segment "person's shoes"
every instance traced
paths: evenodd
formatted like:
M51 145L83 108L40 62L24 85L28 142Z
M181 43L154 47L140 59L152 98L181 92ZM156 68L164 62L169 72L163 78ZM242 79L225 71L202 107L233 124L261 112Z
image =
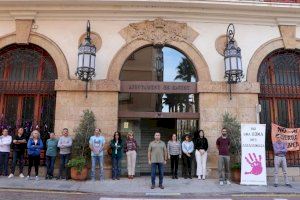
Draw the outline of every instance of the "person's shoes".
M30 176L28 175L26 178L26 180L30 180Z
M172 175L172 179L175 179L175 177L176 176Z
M131 176L129 174L128 179L131 179Z
M184 176L184 179L187 179L187 176Z
M189 179L192 179L192 176L190 174Z
M39 177L37 175L35 178L35 181L39 181Z
M49 179L49 177L50 176L46 175L45 180Z
M134 176L132 174L131 179L134 179Z
M175 175L175 179L178 179L178 177L179 176Z
M218 183L222 186L225 184L223 183L225 182L221 181Z
M226 182L227 185L231 185L231 183L228 179Z
M155 187L155 185L153 185L152 184L151 189L154 189Z
M49 178L48 176L49 180L53 179L53 176L49 176Z
M62 178L63 177L60 176L56 177L56 180L61 180Z
M290 184L286 184L287 187L292 188L292 185Z
M207 178L204 176L202 176L202 180L205 180Z
M9 178L13 178L15 176L11 173L8 177Z
M161 189L164 189L164 186L163 185L159 185L160 190Z
M23 173L22 172L19 176L20 178L24 178L25 177Z
M120 180L120 177L115 178L118 180Z
M202 179L201 176L198 176L198 180L201 180Z
M278 187L278 184L274 184L274 187Z
M112 180L115 180L117 178L113 177Z

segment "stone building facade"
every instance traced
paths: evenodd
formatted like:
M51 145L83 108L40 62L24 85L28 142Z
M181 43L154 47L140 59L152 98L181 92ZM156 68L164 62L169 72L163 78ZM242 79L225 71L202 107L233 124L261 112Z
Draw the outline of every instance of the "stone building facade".
M197 78L195 85L195 91L198 103L198 111L189 116L182 114L168 116L163 112L159 112L159 118L171 118L196 119L199 127L204 130L209 142L209 150L208 167L212 177L217 164L217 150L215 146L215 140L219 136L222 125L222 114L228 112L236 116L241 123L257 123L257 108L261 87L258 77L261 64L268 55L279 49L298 52L300 48L300 4L288 2L238 1L221 1L217 0L207 1L179 1L175 0L157 1L153 0L145 1L62 1L0 1L0 49L4 49L8 46L16 44L25 45L32 44L45 50L53 60L57 73L54 86L55 100L55 112L53 121L55 133L60 133L63 128L67 127L72 131L78 124L83 110L88 109L92 110L95 114L97 122L107 140L111 139L113 133L120 128L120 123L125 122L119 111L119 97L122 86L120 75L124 64L130 55L143 47L159 45L169 46L182 52L193 64ZM225 46L226 39L225 35L228 23L234 23L236 31L235 38L238 45L242 50L242 57L244 76L242 82L232 86L232 99L230 100L228 92L228 85L224 78L224 58L222 54ZM91 21L92 40L97 46L96 64L96 75L88 85L88 98L85 97L85 84L75 76L78 48L85 35L86 20ZM1 81L3 86L0 95L0 112L5 119L6 102L4 97L9 93L5 81ZM32 116L36 122L41 112L36 111ZM295 117L300 111L294 111L294 124L298 123L299 118ZM106 170L110 170L110 160L106 159ZM18 120L22 119L22 112L15 115ZM148 118L157 118L156 111ZM299 174L299 168L295 167L293 173ZM127 118L146 118L144 115ZM16 109L22 109L21 103ZM299 100L299 94L294 97Z

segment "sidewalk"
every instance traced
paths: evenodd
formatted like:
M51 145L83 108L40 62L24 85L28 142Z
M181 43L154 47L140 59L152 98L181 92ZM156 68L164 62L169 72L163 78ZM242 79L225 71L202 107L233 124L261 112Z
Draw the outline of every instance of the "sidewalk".
M293 188L289 188L280 185L278 188L273 187L272 183L268 186L243 186L235 184L221 186L218 184L218 180L210 179L209 180L185 179L181 178L177 180L170 179L169 177L165 178L164 183L165 189L163 190L156 188L153 190L150 189L150 177L139 177L129 181L126 177L118 181L110 180L106 180L102 182L98 181L87 181L83 182L59 180L46 180L42 179L38 181L32 180L27 181L27 180L16 177L12 179L9 179L5 177L0 177L0 189L15 189L60 191L67 192L78 192L99 193L103 195L116 196L125 196L166 195L174 196L179 195L192 196L199 196L206 195L213 196L239 194L249 194L253 193L266 194L300 194L300 183L292 182Z

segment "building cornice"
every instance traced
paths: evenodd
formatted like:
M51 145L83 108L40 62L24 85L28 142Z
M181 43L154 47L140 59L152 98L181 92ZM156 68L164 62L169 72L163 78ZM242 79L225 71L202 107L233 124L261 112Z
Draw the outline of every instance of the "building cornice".
M35 19L42 20L65 20L69 19L76 20L90 19L119 20L128 20L137 21L147 19L152 19L158 17L162 17L166 19L179 19L187 21L218 22L229 22L251 24L269 24L267 25L290 24L296 25L300 24L300 4L292 3L280 3L255 1L219 0L131 0L113 0L109 1L93 0L77 1L79 0L44 0L40 1L32 0L0 0L0 19L5 20L10 19L15 16L19 16L18 12L36 13Z

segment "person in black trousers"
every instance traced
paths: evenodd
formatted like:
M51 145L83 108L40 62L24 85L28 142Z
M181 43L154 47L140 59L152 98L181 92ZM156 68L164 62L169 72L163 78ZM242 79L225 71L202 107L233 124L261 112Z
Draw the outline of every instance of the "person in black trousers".
M16 135L14 136L13 141L13 160L11 168L11 173L8 178L12 178L14 177L15 169L17 164L17 160L19 163L19 176L20 178L24 178L23 172L24 160L24 156L25 150L27 147L27 143L26 138L24 134L24 130L23 128L19 128Z
M186 179L188 176L191 180L192 178L191 170L192 164L192 157L194 150L194 144L192 140L191 142L191 138L190 135L186 135L185 137L185 141L182 144L183 157L182 155L183 163L183 170L184 178Z
M171 167L172 179L178 179L178 166L179 158L181 158L181 143L177 140L177 136L176 134L172 134L172 137L170 141L169 140L167 145L168 155L168 159L172 160L171 161Z

